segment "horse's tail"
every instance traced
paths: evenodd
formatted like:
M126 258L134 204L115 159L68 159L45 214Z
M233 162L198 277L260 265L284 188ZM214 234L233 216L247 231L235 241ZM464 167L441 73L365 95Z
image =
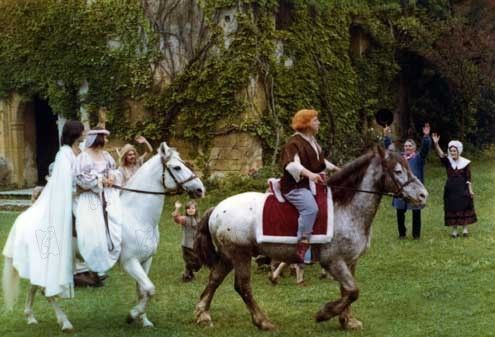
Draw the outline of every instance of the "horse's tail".
M12 310L18 296L19 292L19 275L17 271L13 265L13 259L9 257L5 257L4 261L3 276L2 284L4 300L5 306L7 310Z
M209 229L209 220L214 208L209 208L205 213L199 222L196 237L194 243L194 250L198 259L201 264L206 266L211 267L219 260L219 256L213 244L212 238Z

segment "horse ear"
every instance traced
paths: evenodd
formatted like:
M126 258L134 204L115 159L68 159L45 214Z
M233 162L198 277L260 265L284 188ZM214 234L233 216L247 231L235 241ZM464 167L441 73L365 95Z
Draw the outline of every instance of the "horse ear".
M158 152L164 161L168 161L169 160L172 153L171 149L167 144L166 142L162 142L160 145Z

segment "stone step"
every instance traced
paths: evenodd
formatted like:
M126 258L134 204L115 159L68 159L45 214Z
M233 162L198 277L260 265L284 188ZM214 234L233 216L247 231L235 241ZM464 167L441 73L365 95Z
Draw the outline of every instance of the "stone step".
M30 200L33 190L33 188L26 188L28 189L11 190L5 191L1 191L0 194L0 200L12 200L10 199L17 200Z
M0 211L19 211L19 212L24 210L31 206L31 200L21 199L0 199Z

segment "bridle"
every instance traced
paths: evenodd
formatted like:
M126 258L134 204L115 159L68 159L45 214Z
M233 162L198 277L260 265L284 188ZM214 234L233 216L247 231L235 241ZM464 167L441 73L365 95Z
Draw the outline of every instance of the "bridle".
M400 198L403 193L404 188L415 181L411 175L408 175L409 179L405 182L401 184L402 183L398 182L393 173L391 168L386 165L386 164L382 162L382 167L385 172L387 172L396 188L396 191L392 193L387 193L390 194L394 197Z
M180 182L174 174L173 175L173 171L168 164L168 160L164 160L161 157L162 168L163 166L162 175L162 184L166 191L162 192L150 191L135 189L124 187L117 185L113 185L112 187L120 190L132 192L136 193L158 195L172 195L179 194L185 191L183 185L190 181L194 180L194 179L198 178L192 169L191 170L192 175L188 178ZM166 182L165 184L166 178L166 172L168 172L172 179L176 183L177 188L173 189L167 189ZM186 167L190 167L184 161L180 160Z
M402 198L401 196L405 187L410 184L414 182L414 179L409 179L402 184L396 180L393 173L391 168L389 168L386 164L382 162L382 167L383 171L387 173L390 177L396 188L396 191L391 193L389 192L385 192L366 190L359 189L341 186L326 184L332 188L339 189L351 190L357 192L372 194L388 196L396 198ZM385 174L382 178L382 185L384 185Z
M167 164L167 162L162 159L162 164L164 168L163 170L162 177L162 184L166 190L167 188L165 184L165 174L167 171L175 183L177 187L177 188L173 190L166 191L163 193L172 194L178 194L182 192L185 192L183 185L190 181L191 181L198 178L195 174L193 170L191 168L191 176L185 179L186 180L179 181L175 175L174 175L173 171ZM189 168L186 162L180 160L185 166Z

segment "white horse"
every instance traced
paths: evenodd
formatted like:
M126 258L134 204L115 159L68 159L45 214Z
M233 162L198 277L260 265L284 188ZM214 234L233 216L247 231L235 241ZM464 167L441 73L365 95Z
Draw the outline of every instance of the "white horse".
M156 252L159 241L159 231L158 227L164 202L164 194L169 192L186 191L192 197L202 197L206 191L201 181L179 156L178 152L162 143L157 154L145 163L129 181L121 195L122 208L123 212L122 237L120 263L126 272L137 281L138 304L131 309L128 318L128 323L140 318L144 327L154 326L152 322L147 319L145 309L149 298L155 294L155 287L148 276L153 256ZM11 259L5 258L3 281L4 293L16 294L19 282L19 276L12 264ZM24 313L28 324L37 324L32 307L38 286L30 285L27 296ZM48 301L53 305L57 319L63 331L71 331L73 327L66 315L59 306L54 297L47 297ZM142 193L147 191L156 193Z

